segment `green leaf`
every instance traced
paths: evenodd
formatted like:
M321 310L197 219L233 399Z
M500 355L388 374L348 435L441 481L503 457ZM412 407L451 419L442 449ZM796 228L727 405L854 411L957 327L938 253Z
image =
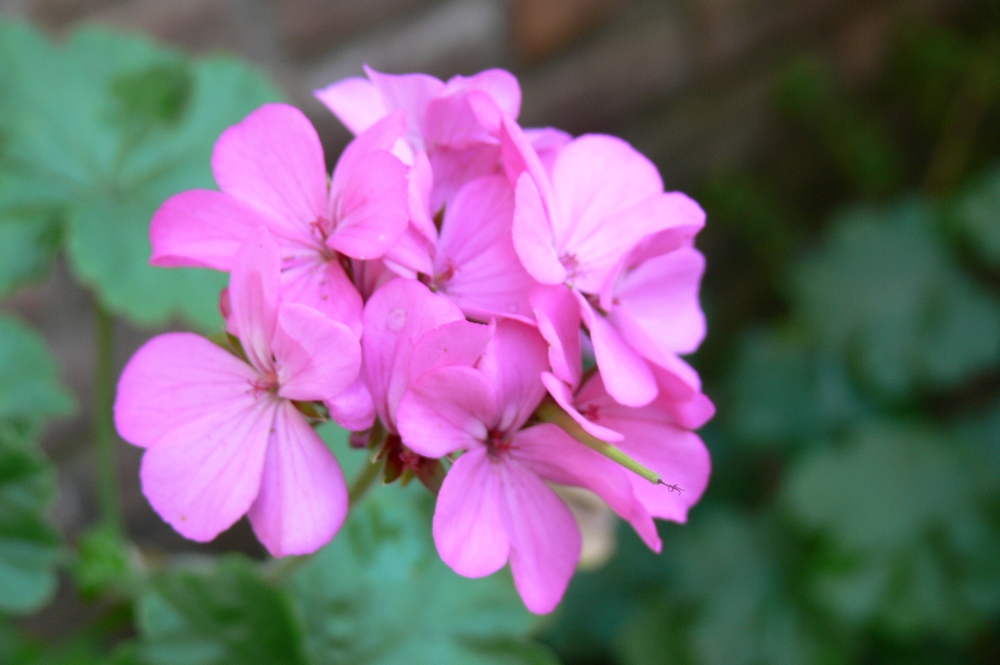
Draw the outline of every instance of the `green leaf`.
M138 622L142 636L139 649L144 662L155 665L303 665L307 663L301 644L301 635L285 595L262 580L253 564L237 555L221 559L212 570L175 570L164 573L155 579L151 591L141 599L138 609Z
M59 383L57 366L40 336L10 317L0 316L0 425L15 427L26 434L33 435L44 419L53 416L69 414L74 407L74 400Z
M314 665L342 663L392 665L450 665L546 663L546 654L535 649L513 647L532 626L535 619L525 610L506 573L473 580L458 576L440 561L431 540L430 510L432 498L421 486L376 488L352 514L339 535L294 575L291 586L296 607L306 627L306 648Z
M1000 589L1000 537L980 507L982 494L995 492L996 481L990 479L990 467L953 437L915 426L872 425L862 429L845 448L817 451L793 467L784 492L784 504L803 525L823 536L827 549L823 564L809 583L815 601L846 621L857 624L874 622L902 637L912 638L930 630L951 637L963 637L987 620L998 604ZM982 596L994 598L985 604Z
M825 634L818 629L815 616L791 596L793 578L781 549L785 537L765 521L734 513L718 511L710 515L701 514L697 522L679 531L672 545L676 552L676 568L672 583L649 601L644 611L636 612L619 639L618 651L625 664L666 663L696 663L702 665L738 665L848 662L849 643L832 643L830 635L837 635L836 626L826 626Z
M934 229L934 210L929 204L913 199L890 209L857 209L839 218L822 252L805 262L794 275L798 310L824 348L837 351L852 360L862 378L883 395L899 399L916 389L949 389L1000 363L1000 304L958 269Z
M810 348L808 341L788 330L757 330L742 338L735 368L729 386L731 408L724 414L731 429L745 441L764 447L777 447L822 438L852 424L872 410L856 393L850 381L844 361L838 354Z
M1000 166L986 174L960 195L955 202L955 209L959 230L968 238L970 246L983 260L986 264L995 267L1000 267Z
M55 565L60 557L59 536L42 516L54 493L55 479L52 468L8 427L0 426L0 611L18 613L30 613L40 608L51 598L56 586Z
M67 43L50 48L26 27L5 25L0 32L0 70L5 70L6 88L15 93L2 151L7 180L17 177L45 183L43 195L25 203L6 190L0 177L0 211L40 208L60 211L73 270L81 281L95 288L105 305L141 324L160 324L179 314L204 327L217 326L217 297L225 276L207 270L153 268L147 264L150 254L148 226L155 209L168 197L185 189L214 187L209 158L219 134L261 104L279 97L260 75L236 61L220 58L194 61L140 39L94 30L77 31Z

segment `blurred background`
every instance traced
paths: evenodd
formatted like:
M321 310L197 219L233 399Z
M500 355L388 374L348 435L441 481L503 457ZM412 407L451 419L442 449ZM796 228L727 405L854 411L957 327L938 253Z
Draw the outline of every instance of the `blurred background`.
M561 609L534 631L568 664L1000 663L1000 3L996 0L66 0L0 0L0 15L27 19L55 39L86 23L141 33L192 54L234 53L264 70L284 95L313 118L331 155L337 155L350 136L313 98L310 90L361 72L362 63L393 74L420 70L443 78L501 66L517 74L523 89L522 125L621 135L657 163L669 190L684 190L704 206L709 220L697 243L709 261L703 291L710 335L693 360L719 413L702 432L715 463L710 488L685 525L663 525L664 553L655 557L629 532L620 529L611 560L575 577ZM17 291L0 304L42 331L85 415L93 398L95 325L89 296L59 261L46 281ZM69 542L97 519L98 497L86 416L59 419L48 427L43 446L60 471L53 516ZM139 452L122 444L117 455L129 536L141 545L176 550L261 552L243 522L207 548L183 542L150 511L136 484ZM78 628L96 611L64 582L54 604L23 623L30 633L54 641ZM114 352L118 369L152 330L117 321Z

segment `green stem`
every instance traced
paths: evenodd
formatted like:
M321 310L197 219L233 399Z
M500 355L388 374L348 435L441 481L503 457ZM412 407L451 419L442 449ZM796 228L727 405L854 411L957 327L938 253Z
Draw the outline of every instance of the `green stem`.
M557 404L547 398L536 410L535 415L539 420L557 425L574 438L590 448L630 470L652 483L666 485L659 475L641 464L613 445L590 434L575 420ZM668 486L677 490L676 486Z
M349 489L349 505L353 508L355 504L359 502L371 487L381 474L383 469L383 464L379 463L369 463L353 480Z
M94 307L96 327L96 359L97 363L95 387L94 422L94 434L97 458L97 476L102 522L110 528L120 532L124 532L124 526L119 497L115 448L117 441L114 424L113 407L115 392L113 349L113 317L99 304L95 303Z

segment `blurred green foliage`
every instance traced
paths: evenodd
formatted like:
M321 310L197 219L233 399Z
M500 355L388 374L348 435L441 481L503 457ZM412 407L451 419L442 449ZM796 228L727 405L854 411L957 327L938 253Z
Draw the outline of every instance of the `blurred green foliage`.
M366 498L334 542L304 564L262 564L240 554L218 558L140 551L113 529L95 528L64 544L47 518L56 476L35 443L45 421L74 408L41 338L13 319L0 318L0 662L14 665L334 663L709 665L1000 662L1000 49L1000 14L992 0L966 0L945 25L913 20L898 31L879 79L849 82L821 51L793 60L775 91L776 125L771 148L746 171L719 173L694 192L711 220L699 242L710 263L704 291L711 335L696 360L719 415L702 432L713 454L713 483L686 525L663 524L664 553L655 557L629 530L621 529L616 557L602 569L577 574L559 611L542 621L525 612L506 572L477 581L457 577L440 562L431 542L429 497L418 487L381 489ZM183 188L211 187L210 149L221 130L276 94L266 81L234 60L194 60L135 38L85 30L56 45L26 26L0 22L0 296L44 277L58 251L66 251L74 277L91 287L105 306L137 323L158 324L180 315L196 326L214 323L219 276L204 271L154 270L147 267L149 218L159 202ZM40 641L21 617L41 608L55 593L60 566L71 574L66 583L97 616L57 644ZM347 469L364 463L365 453L348 449L345 432L326 425L321 432Z

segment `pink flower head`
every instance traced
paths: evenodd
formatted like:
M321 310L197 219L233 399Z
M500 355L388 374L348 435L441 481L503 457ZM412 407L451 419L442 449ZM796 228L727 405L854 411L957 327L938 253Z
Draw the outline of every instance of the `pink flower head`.
M439 493L433 528L436 545L443 560L460 574L475 578L493 573L510 560L514 581L528 609L539 614L551 611L560 601L580 557L581 535L572 513L546 482L584 487L596 492L633 525L650 546L659 551L660 543L651 517L636 499L623 469L570 437L555 425L543 424L521 429L545 395L539 374L548 367L546 345L535 329L514 320L501 321L475 366L450 366L433 369L414 381L398 406L397 426L405 444L426 457L441 457L465 450L450 468Z
M322 147L312 124L299 110L284 104L266 104L220 136L213 154L213 170L221 191L186 190L166 201L154 216L150 232L153 249L152 264L163 266L202 266L229 271L238 246L258 228L268 228L281 246L285 298L307 304L347 324L360 335L361 299L340 265L339 255L365 260L383 256L397 241L409 222L407 168L389 151L406 129L403 114L389 115L347 146L329 182Z
M146 449L141 466L142 489L155 510L182 535L197 541L209 541L246 513L258 537L274 556L313 552L334 537L347 513L347 491L339 464L293 402L334 398L355 380L361 364L359 339L345 326L307 306L283 300L279 292L280 250L268 232L261 229L242 245L235 255L229 291L230 325L241 342L246 361L192 333L170 333L153 338L134 355L121 375L115 407L116 426L123 439Z

